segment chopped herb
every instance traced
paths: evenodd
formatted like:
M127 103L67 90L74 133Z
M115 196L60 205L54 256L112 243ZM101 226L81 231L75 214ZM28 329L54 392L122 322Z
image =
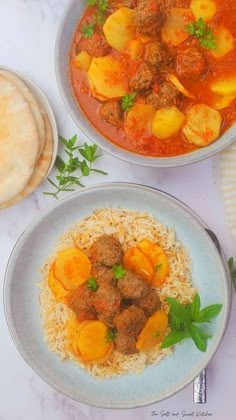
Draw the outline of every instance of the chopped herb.
M157 272L162 268L163 264L159 264L155 266L154 271Z
M160 335L158 331L155 331L154 333L154 337L156 337L156 338L160 336L158 335Z
M234 258L232 257L230 257L228 261L228 264L232 280L235 290L236 290L236 268L234 264Z
M164 339L160 348L166 348L175 344L187 338L192 338L192 339L199 350L205 352L207 348L207 339L211 337L207 332L195 325L201 323L208 323L219 314L222 308L222 304L212 304L200 310L201 301L200 303L200 297L197 293L193 299L192 303L184 305L174 298L168 297L166 300L170 306L170 310L168 315L171 331Z
M91 278L90 276L87 283L87 287L94 291L97 291L98 287L98 286L97 282L95 278L91 276Z
M45 195L49 195L55 197L53 198L58 198L59 193L64 192L70 192L75 190L74 186L84 187L80 180L84 177L89 176L92 172L96 172L107 176L107 173L101 170L95 169L92 166L95 160L100 156L97 152L97 145L92 145L90 146L86 143L79 145L76 144L77 140L77 135L75 135L68 140L60 136L59 137L60 142L65 146L65 152L67 156L67 160L64 160L61 156L57 156L55 166L58 172L55 182L48 178L49 183L57 190L54 192L44 192ZM84 159L80 159L81 155Z
M115 279L118 279L116 280L123 278L127 271L128 270L126 270L120 265L114 265L112 268L113 274Z
M213 36L212 29L205 24L202 18L199 18L197 21L189 23L184 29L192 35L193 35L198 39L199 43L199 45L207 49L216 49L216 38Z
M121 101L121 109L124 111L129 111L134 105L134 101L132 100L136 97L137 93L135 92L133 92L129 94L125 94L122 98Z
M110 342L114 340L115 336L115 334L112 330L108 329L107 328L107 332L105 338L106 342Z
M94 22L91 22L87 24L82 24L81 29L81 33L83 34L84 38L90 38L94 32Z

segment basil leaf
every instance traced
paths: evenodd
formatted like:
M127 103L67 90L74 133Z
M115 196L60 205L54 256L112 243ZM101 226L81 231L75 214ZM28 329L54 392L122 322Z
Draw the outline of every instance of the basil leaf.
M177 300L176 299L171 297L167 297L166 300L169 304L170 305L170 309L171 315L172 315L180 321L184 322L188 322L189 321L189 317L187 311L186 311L184 306Z
M192 318L195 320L195 319L198 315L200 310L201 303L199 294L195 294L195 295L192 302L191 309Z
M179 331L173 330L175 331L172 331L166 336L162 342L161 346L162 350L163 348L167 348L173 345L178 343L184 339L189 337L190 336L188 332L189 331Z
M200 351L205 352L207 348L207 341L206 334L201 331L198 327L193 324L190 324L187 328L187 330L192 338L195 344Z
M219 314L221 310L223 305L221 304L214 304L206 307L200 311L199 312L193 321L199 323L210 322L210 320L214 318Z

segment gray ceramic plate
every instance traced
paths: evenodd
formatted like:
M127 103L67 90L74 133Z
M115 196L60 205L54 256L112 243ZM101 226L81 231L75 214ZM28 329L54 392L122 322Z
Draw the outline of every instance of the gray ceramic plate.
M130 152L123 149L110 142L97 131L88 121L81 111L75 99L69 78L69 65L68 56L71 46L71 42L80 17L87 4L86 0L70 0L66 8L59 27L56 43L55 54L55 66L58 85L65 104L70 114L77 125L86 136L107 152L118 158L122 159L135 164L153 167L174 167L193 163L209 157L227 147L235 140L236 132L235 125L230 129L219 139L208 146L187 154L180 156L164 158L159 158L147 157Z
M41 213L26 230L18 241L11 255L6 271L4 291L4 301L6 317L10 332L17 348L28 363L46 382L59 391L74 399L87 404L108 408L126 408L139 407L160 401L174 394L190 383L209 362L221 342L227 323L230 306L230 295L227 264L207 232L204 223L185 205L163 192L135 184L109 183L83 189L60 200ZM69 361L61 362L56 354L50 352L44 341L44 336L40 317L38 281L40 277L40 269L51 252L59 235L78 219L88 216L96 209L106 206L147 211L176 231L178 239L187 247L193 262L193 284L199 288L203 306L216 302L224 304L221 313L209 327L214 337L209 341L206 353L199 352L191 341L187 340L176 347L172 357L166 357L159 365L148 367L142 374L136 375L131 374L101 381L91 378L87 373Z

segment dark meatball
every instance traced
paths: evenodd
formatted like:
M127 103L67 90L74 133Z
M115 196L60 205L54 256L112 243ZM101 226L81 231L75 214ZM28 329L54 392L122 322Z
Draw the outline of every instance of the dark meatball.
M91 258L94 264L99 263L109 267L113 266L116 264L120 264L122 260L123 254L122 248L120 243L117 239L112 236L107 235L100 236L92 246L90 251Z
M150 317L153 313L161 308L161 303L158 295L156 291L156 290L151 289L148 294L141 298L134 301L135 305L141 308L144 312L146 316Z
M94 277L96 280L98 285L101 285L102 283L113 284L113 274L112 269L107 267L103 265L94 265L93 267L92 265L91 276Z
M102 119L106 122L118 128L122 127L122 113L121 108L118 102L116 101L110 101L101 105L99 109L99 114Z
M131 337L119 332L117 332L115 336L114 342L116 350L125 355L128 354L133 354L138 352L137 348L136 347L136 341L135 337Z
M162 27L166 17L164 9L164 2L161 0L139 0L137 6L134 10L134 15L133 22L138 32L147 35L154 36L159 33Z
M189 6L189 0L165 0L165 6L167 10L168 11L173 8L188 8Z
M98 318L106 323L110 326L113 326L113 319L116 314L120 311L121 300L121 296L119 291L112 286L108 284L102 283L99 287L96 293L93 301L93 305L96 311Z
M147 104L151 105L157 109L173 105L175 105L180 95L180 93L171 82L164 82L160 87L158 91L159 92L152 92L152 93L148 95L146 100Z
M145 57L146 61L157 69L160 70L164 69L167 66L171 63L174 59L173 55L169 51L167 46L161 42L156 41L151 43L147 44L146 52L146 56Z
M123 310L121 313L116 316L115 315L114 322L116 327L118 331L129 336L137 336L142 329L145 324L146 320L146 316L144 314L143 310L133 305L128 308Z
M131 77L129 81L130 88L135 91L140 91L138 92L144 93L150 91L152 87L155 77L155 73L149 65L144 62L143 61L137 68L135 72Z
M117 286L121 293L124 298L131 299L138 299L145 296L150 290L150 287L146 281L140 276L133 271L129 270L127 270L127 271L123 278L118 280L117 285Z
M73 291L68 301L68 306L75 312L77 316L80 321L92 319L96 319L96 313L93 307L92 308L94 298L95 296L95 292L91 290L91 289L87 287L88 283L86 282Z
M100 32L95 32L88 38L81 38L78 45L77 44L76 50L78 51L84 50L88 52L91 56L98 57L106 56L110 52L111 48L107 42L105 36Z
M207 70L207 65L205 57L202 51L197 47L193 46L189 46L185 48L180 48L177 50L176 69L177 73L182 77L185 77L192 80L197 80L205 74Z

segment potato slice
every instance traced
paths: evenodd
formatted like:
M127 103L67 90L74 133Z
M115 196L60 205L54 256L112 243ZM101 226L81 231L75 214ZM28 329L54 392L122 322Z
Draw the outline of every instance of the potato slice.
M124 7L122 7L109 16L106 20L103 27L103 31L105 35L107 41L109 45L118 51L123 52L128 42L135 38L136 33L135 28L133 24L133 20L134 10Z
M185 88L179 80L174 74L168 74L168 78L170 82L174 84L177 89L178 90L185 96L194 99L195 97L195 95L194 95Z
M79 249L71 247L72 248L67 248L60 251L55 261L55 276L62 285L66 290L73 290L79 286L87 280L90 274L91 268L91 263L89 259L85 253Z
M78 350L79 354L84 362L103 362L110 354L113 348L113 341L108 342L106 339L107 330L107 326L102 322L98 320L93 320L91 321L84 321L81 325L79 330L78 339Z
M226 28L222 26L219 26L215 32L214 30L214 35L216 39L216 48L215 50L211 49L210 52L214 57L218 58L222 57L232 51L234 47L234 40L232 35L230 31Z
M213 109L208 106L204 104L195 104L186 115L186 122L183 128L183 132L186 138L189 142L201 147L202 146L206 146L211 143L219 137L222 120L221 114L217 110Z
M218 110L226 108L230 106L233 102L236 97L236 95L234 95L222 96L218 94L214 94L211 101L211 105L213 108Z
M143 253L145 255L149 258L153 266L154 270L154 274L151 282L152 286L157 287L161 287L164 283L168 274L169 270L169 267L168 260L164 251L161 247L147 239L143 239L137 246Z
M151 122L151 127L152 133L156 136L161 139L166 139L178 133L181 128L185 120L185 116L175 105L167 107L158 109L155 113L153 118Z
M109 54L108 56L102 57L93 58L90 66L88 72L88 79L90 84L91 90L93 96L103 100L118 98L122 97L126 94L126 90L124 86L123 71L121 62Z
M194 21L194 18L190 9L180 8L172 8L169 15L166 20L161 33L162 39L166 42L174 46L178 45L188 38L191 35L184 29L189 23Z
M72 64L73 66L73 68L80 69L86 71L88 71L90 65L92 60L92 58L88 53L87 51L81 51L75 58Z
M65 303L67 302L67 298L70 296L71 292L65 289L61 283L59 282L55 276L54 269L55 271L55 264L54 262L50 268L48 279L48 285L57 301L60 301Z
M127 114L125 121L125 125L124 127L127 135L131 137L143 136L145 133L149 131L149 125L152 118L156 110L153 106L146 104L135 104Z
M215 93L224 96L229 96L236 95L236 73L235 75L225 76L224 78L216 80L211 84L211 90Z
M154 270L150 261L143 253L138 247L133 247L128 249L125 253L123 258L123 262L124 268L133 270L141 276L149 283L151 282L154 274Z
M142 50L142 46L141 41L138 40L138 39L134 39L129 42L128 43L125 50L125 54L126 52L130 57L133 60L137 59L140 55Z
M197 21L200 17L201 18L206 22L210 20L215 14L217 10L217 6L214 0L192 0L190 4L190 8L192 12Z
M137 349L143 351L147 351L153 348L162 341L166 333L168 325L168 316L164 310L161 310L154 313L148 320L140 334L139 334L136 346Z

